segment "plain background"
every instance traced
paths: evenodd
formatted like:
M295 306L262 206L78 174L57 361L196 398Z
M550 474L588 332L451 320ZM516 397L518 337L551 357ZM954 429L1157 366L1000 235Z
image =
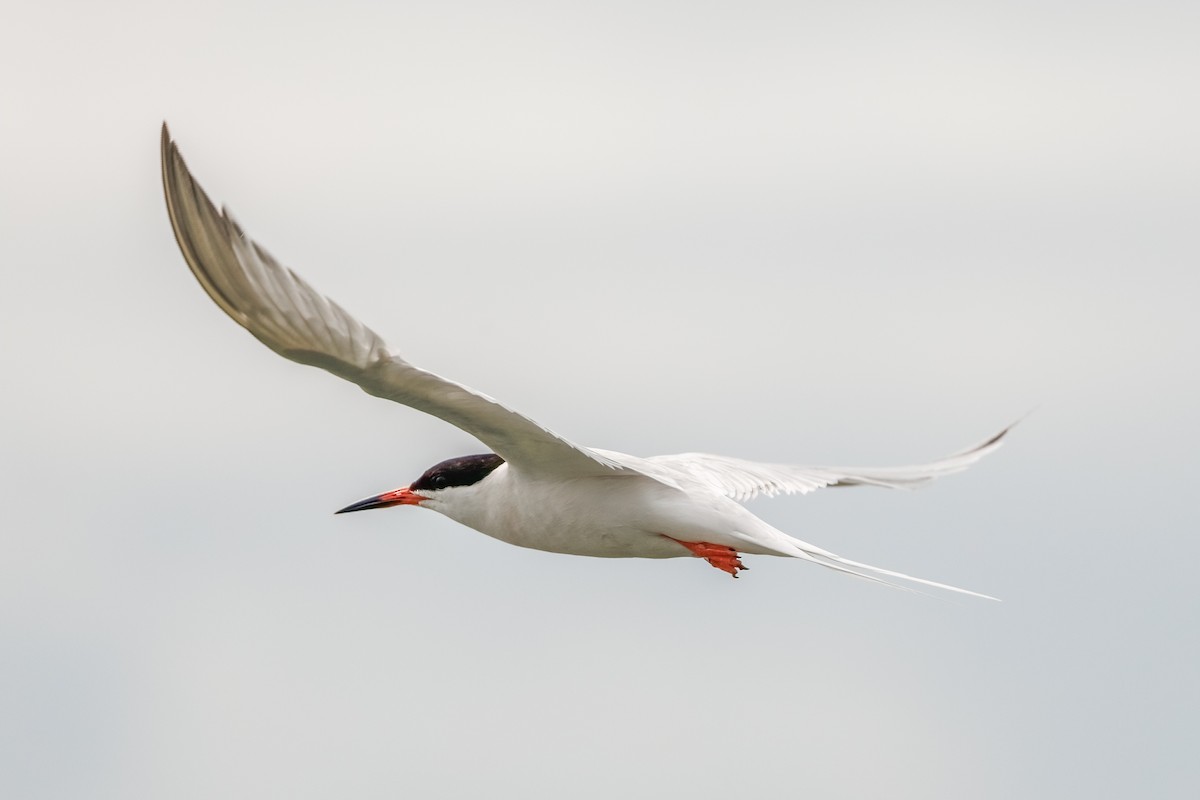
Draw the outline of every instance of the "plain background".
M319 3L239 1L10 4L0 35L0 297L3 524L0 533L0 795L13 798L1195 797L1198 790L1197 414L1200 8L1195 2L767 3ZM849 557L997 595L1004 603L900 594L793 561L757 558L738 582L697 561L601 561L513 549L418 509L332 517L344 503L407 483L435 461L481 449L460 431L273 355L220 314L188 274L171 236L158 185L158 132L166 118L200 181L279 257L382 333L410 360L490 393L579 442L639 454L701 450L791 463L888 465L937 457L980 440L1037 406L1004 449L970 471L917 493L847 490L753 504L774 525Z

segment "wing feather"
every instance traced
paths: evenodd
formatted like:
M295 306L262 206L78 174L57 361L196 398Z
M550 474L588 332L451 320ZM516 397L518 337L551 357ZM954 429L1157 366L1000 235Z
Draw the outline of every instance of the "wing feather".
M552 471L559 476L634 471L600 453L575 444L487 396L412 365L390 351L382 337L316 290L247 236L226 209L218 210L191 175L165 124L162 130L162 169L167 208L179 247L194 276L217 305L230 317L275 352L291 360L321 368L354 383L371 394L407 405L442 419L470 433L519 470Z
M688 453L653 457L645 460L654 466L664 470L664 478L674 473L677 484L680 478L716 494L744 501L760 495L806 494L824 487L868 485L890 488L913 489L940 477L962 471L1000 447L1006 434L1014 427L1014 423L982 443L942 459L922 464L897 467L872 468L840 467L814 467L755 462L729 457L699 453Z

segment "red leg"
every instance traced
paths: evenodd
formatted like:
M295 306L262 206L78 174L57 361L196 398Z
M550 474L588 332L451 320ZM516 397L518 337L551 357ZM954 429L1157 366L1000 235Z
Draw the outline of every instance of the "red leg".
M696 556L704 559L712 566L728 573L734 578L738 578L738 571L748 569L740 560L738 552L732 548L722 545L700 542L691 542L678 540L668 536L672 540L685 547Z

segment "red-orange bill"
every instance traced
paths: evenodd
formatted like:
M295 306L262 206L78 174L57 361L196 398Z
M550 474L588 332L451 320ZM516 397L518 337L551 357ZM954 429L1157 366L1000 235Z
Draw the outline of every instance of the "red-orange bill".
M424 498L411 491L408 487L404 487L361 500L337 511L336 514L346 513L379 508L384 508L399 505L418 505Z

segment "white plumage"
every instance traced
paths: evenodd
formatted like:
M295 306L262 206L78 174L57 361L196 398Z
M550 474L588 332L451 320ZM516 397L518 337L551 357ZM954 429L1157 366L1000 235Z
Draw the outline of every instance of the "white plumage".
M737 577L739 552L794 557L893 586L884 576L984 597L976 593L852 561L782 533L755 516L738 503L758 495L803 494L825 487L865 485L907 489L964 469L999 447L1008 428L976 447L928 464L887 468L808 467L760 463L716 455L691 453L643 458L577 445L483 394L412 365L391 351L380 336L321 294L250 239L227 211L219 211L191 176L164 123L162 134L162 167L167 209L183 256L204 290L227 314L275 352L293 361L316 366L357 384L367 392L434 415L475 436L503 459L437 465L411 486L370 498L343 511L402 504L425 506L500 540L524 547L588 556L662 558L697 555Z

